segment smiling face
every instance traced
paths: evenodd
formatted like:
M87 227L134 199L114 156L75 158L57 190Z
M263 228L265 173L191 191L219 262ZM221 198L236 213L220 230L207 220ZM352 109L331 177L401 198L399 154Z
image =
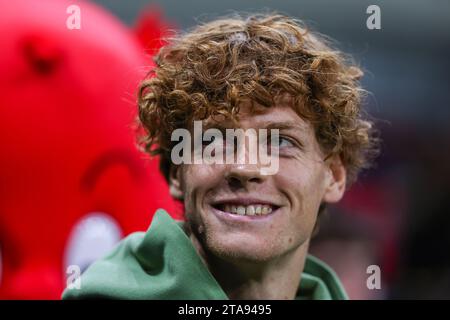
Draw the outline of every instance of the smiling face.
M274 107L266 108L256 105L257 112L251 110L249 102L241 104L238 121L238 127L244 129L254 129L279 128L279 142L277 146L279 154L279 169L275 175L261 175L260 164L184 164L172 168L170 178L172 195L184 200L186 218L203 248L217 257L231 261L266 262L270 261L294 251L307 243L315 224L319 207L322 202L338 202L342 196L345 188L345 169L337 156L324 161L325 156L315 137L313 126L300 118L287 102L278 102ZM231 123L220 121L220 127L232 127Z

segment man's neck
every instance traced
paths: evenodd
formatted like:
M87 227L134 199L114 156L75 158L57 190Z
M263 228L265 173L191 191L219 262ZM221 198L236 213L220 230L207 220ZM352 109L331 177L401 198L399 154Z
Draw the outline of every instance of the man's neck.
M269 262L258 262L226 261L207 252L195 235L191 233L190 238L194 246L202 259L212 274L230 299L294 299L297 293L307 254L309 242L306 242L294 250L284 255Z

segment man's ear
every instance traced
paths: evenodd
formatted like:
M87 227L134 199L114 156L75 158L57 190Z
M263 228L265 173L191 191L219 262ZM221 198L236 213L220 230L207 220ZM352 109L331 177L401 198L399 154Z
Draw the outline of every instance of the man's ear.
M324 196L323 201L329 203L335 203L341 200L344 194L346 187L346 169L339 155L334 155L326 160L325 164L328 170L327 169L326 187Z
M181 181L180 177L181 173L181 166L175 165L171 165L169 172L169 187L170 195L175 199L179 200L183 200L183 193L181 185Z

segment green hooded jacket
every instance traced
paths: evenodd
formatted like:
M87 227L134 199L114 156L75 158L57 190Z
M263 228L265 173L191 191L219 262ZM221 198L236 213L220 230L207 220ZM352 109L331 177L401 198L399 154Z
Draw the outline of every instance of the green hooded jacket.
M82 275L79 289L75 288L67 289L63 292L62 299L174 299L178 300L207 299L228 299L225 293L204 264L182 227L182 223L173 220L166 211L161 209L156 212L150 227L147 232L136 232L128 236L107 256L93 263ZM296 299L312 299L316 300L325 299L348 299L346 294L335 273L323 262L308 254L302 275Z

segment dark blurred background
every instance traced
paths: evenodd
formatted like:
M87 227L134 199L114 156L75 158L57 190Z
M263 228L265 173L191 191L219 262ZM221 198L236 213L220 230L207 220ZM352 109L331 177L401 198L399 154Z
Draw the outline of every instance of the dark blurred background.
M296 0L274 1L267 0L253 1L232 0L224 1L195 0L185 1L167 0L163 1L130 1L96 0L129 25L133 25L141 10L150 4L160 9L166 19L182 30L191 27L199 22L235 12L256 12L273 10L302 19L312 28L336 40L342 50L353 55L366 72L362 85L371 93L367 100L367 109L378 122L383 142L381 155L378 159L376 168L364 173L339 206L330 210L322 222L321 230L312 245L312 252L320 256L335 268L348 288L350 297L395 299L402 298L450 298L450 75L450 2L442 0L429 1L407 0L385 1L337 1L325 0L303 1ZM366 267L372 263L380 266L382 282L381 290L368 290L366 284ZM381 30L370 30L366 27L367 7L375 3L381 8Z

